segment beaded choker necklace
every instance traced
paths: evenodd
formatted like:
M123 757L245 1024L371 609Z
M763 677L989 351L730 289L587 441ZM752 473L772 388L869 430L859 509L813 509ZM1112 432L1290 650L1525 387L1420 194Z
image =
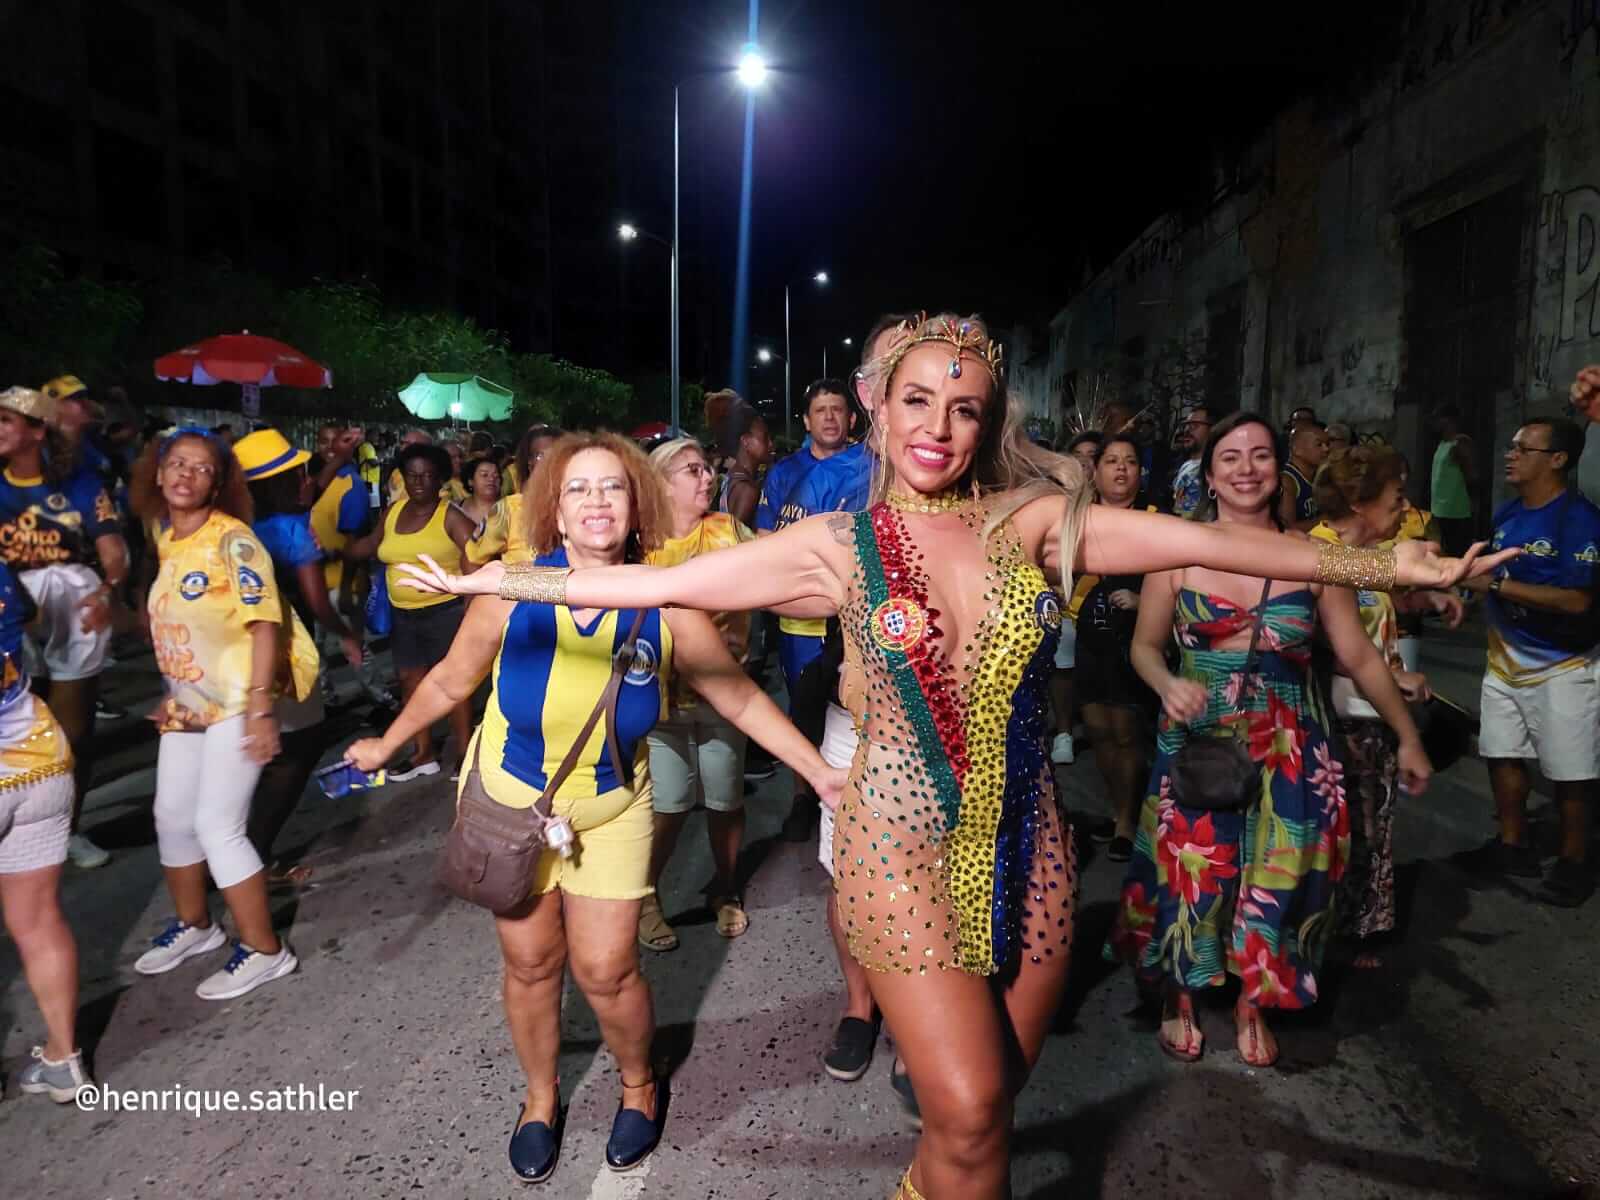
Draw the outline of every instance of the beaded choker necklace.
M972 503L971 498L960 493L947 491L931 496L920 496L912 497L893 492L887 493L886 500L891 508L904 512L931 513L942 513L960 510Z

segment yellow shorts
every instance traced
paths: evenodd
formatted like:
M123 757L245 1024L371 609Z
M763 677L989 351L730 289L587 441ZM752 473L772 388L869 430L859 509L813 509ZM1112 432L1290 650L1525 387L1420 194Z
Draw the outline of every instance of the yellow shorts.
M577 798L556 796L552 811L569 819L577 836L577 847L569 859L549 850L540 855L535 871L534 892L542 895L557 889L589 899L638 900L652 893L649 874L653 828L652 788L645 744L641 738L633 788L617 788L595 797ZM539 792L485 761L479 767L485 788L496 801L514 807L532 807ZM479 733L475 733L465 761L472 762Z

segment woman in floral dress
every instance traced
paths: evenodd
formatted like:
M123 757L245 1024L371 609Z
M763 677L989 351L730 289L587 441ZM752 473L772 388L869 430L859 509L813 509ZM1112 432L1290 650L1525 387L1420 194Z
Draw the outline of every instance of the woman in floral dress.
M1165 991L1160 1048L1184 1062L1199 1059L1205 1042L1194 1017L1192 992L1240 978L1235 1014L1237 1050L1248 1065L1266 1067L1279 1053L1262 1010L1305 1008L1318 998L1317 970L1331 927L1335 891L1348 859L1351 830L1342 770L1327 740L1328 721L1309 676L1311 642L1318 623L1353 679L1413 752L1403 766L1419 791L1431 771L1395 681L1361 626L1351 591L1332 586L1274 583L1268 593L1253 681L1242 675L1264 579L1194 567L1146 575L1132 657L1133 665L1164 703L1157 752L1111 945L1134 966L1142 985ZM1200 463L1218 523L1261 528L1273 526L1279 463L1274 431L1257 414L1239 413L1215 426ZM1243 809L1214 811L1185 808L1171 798L1171 760L1191 735L1239 736L1262 768L1261 796ZM1175 634L1183 660L1178 675L1168 670L1164 648Z

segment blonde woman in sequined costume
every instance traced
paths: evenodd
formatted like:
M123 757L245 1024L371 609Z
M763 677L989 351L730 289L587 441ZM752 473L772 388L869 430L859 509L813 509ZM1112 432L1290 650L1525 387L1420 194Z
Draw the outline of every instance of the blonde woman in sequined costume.
M1248 573L1271 561L1276 578L1374 583L1393 572L1401 583L1442 586L1501 560L1445 560L1418 543L1388 555L1338 550L1264 531L1238 531L1089 503L1089 490L1076 460L1029 445L1002 383L998 351L978 320L944 316L908 325L881 365L870 416L878 471L869 510L809 518L762 539L670 567L618 566L554 574L489 566L466 578L418 571L419 586L590 606L677 605L712 610L781 607L795 615L841 615L849 674L860 686L861 742L836 816L836 902L855 957L871 970L871 988L909 1071L925 1123L914 1163L899 1185L902 1197L987 1200L1007 1195L1012 1104L1041 1049L1063 990L1072 935L1076 870L1070 835L1059 814L1046 755L1049 674L1060 620L1059 585L1070 585L1071 570L1133 575L1195 563Z

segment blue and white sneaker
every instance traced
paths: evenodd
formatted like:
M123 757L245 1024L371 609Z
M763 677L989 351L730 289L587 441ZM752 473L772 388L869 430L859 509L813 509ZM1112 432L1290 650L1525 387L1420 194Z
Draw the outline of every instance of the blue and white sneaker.
M172 970L190 957L220 948L227 940L220 926L214 923L206 928L195 927L175 918L152 941L152 948L144 953L134 964L136 972L147 975L156 975Z
M75 1100L81 1089L93 1083L83 1064L81 1050L74 1050L65 1060L53 1061L45 1058L43 1046L37 1046L32 1049L33 1062L19 1074L19 1087L24 1093L47 1094L57 1103L69 1103Z
M226 1000L242 996L266 983L291 973L296 969L299 962L286 943L282 943L279 952L274 955L267 955L252 949L240 941L235 941L234 950L224 967L200 983L196 989L196 995L206 1000Z

